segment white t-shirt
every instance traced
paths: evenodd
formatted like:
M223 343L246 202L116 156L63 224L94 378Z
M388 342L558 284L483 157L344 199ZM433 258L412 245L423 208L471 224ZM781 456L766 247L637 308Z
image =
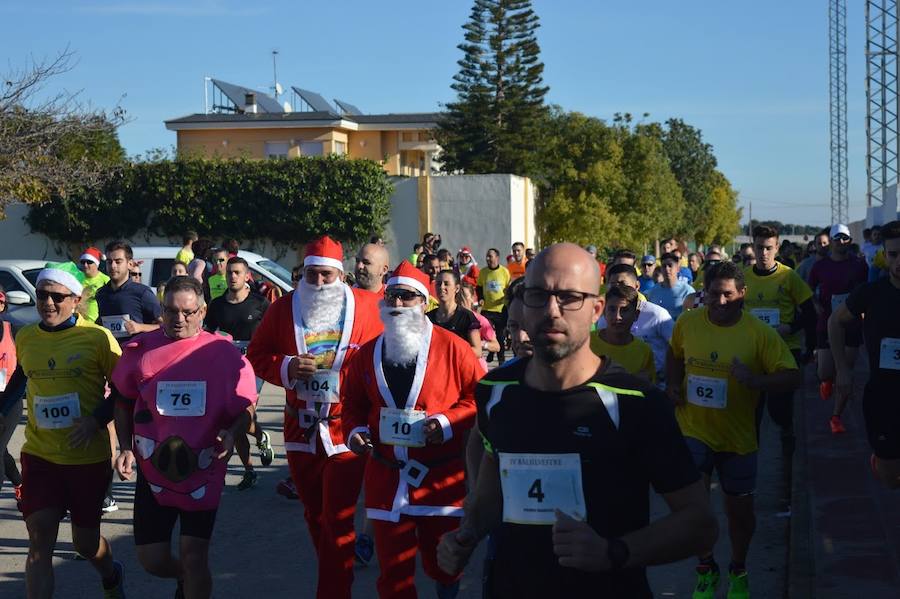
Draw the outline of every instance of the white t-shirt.
M654 356L654 362L657 373L657 381L664 381L666 355L675 322L666 309L647 301L639 301L638 307L640 311L639 317L631 329L632 334L650 345ZM597 324L597 329L606 328L607 324L605 319L602 315Z

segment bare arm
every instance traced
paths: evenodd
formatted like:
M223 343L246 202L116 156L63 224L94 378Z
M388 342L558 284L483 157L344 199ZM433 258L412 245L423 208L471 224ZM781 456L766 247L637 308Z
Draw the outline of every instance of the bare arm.
M480 358L482 354L481 339L480 333L478 329L473 329L468 332L468 340L470 344L475 355Z
M828 330L829 343L835 366L836 385L840 394L849 394L852 383L852 366L846 354L846 339L845 328L860 319L851 313L845 304L841 304L834 313L830 316L827 324Z
M676 405L680 405L684 403L682 390L685 373L684 361L676 358L670 346L667 350L666 363L666 392Z

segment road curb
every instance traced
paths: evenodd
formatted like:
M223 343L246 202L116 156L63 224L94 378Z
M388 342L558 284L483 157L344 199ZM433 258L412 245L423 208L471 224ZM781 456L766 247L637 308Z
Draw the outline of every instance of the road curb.
M805 391L805 384L795 411L795 425L796 445L792 462L792 491L791 508L792 512L789 530L788 574L785 597L789 598L798 597L815 598L815 584L814 536L812 516L812 506L809 488L807 443L806 416L807 402L813 399Z

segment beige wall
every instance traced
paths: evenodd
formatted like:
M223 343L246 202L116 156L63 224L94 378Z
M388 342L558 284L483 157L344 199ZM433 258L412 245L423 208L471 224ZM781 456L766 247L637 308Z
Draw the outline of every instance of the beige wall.
M323 152L330 153L333 149L333 141L348 142L347 132L326 128L279 128L273 129L192 130L182 130L177 133L178 152L183 154L230 158L246 157L251 158L263 158L265 154L265 142L286 142L291 145L289 156L298 156L300 142L317 141L323 142Z
M348 146L348 155L352 158L363 158L381 162L384 158L382 151L381 137L382 133L377 131L353 131L348 134L349 141Z

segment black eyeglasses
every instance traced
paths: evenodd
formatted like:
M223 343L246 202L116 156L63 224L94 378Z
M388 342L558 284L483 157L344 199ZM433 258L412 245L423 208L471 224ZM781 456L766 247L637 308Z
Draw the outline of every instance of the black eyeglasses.
M177 318L181 314L186 320L198 313L201 310L202 306L201 306L196 309L192 311L184 311L176 309L166 307L163 311L165 315L173 318Z
M68 294L53 292L48 291L39 289L40 290L36 290L36 298L40 301L46 301L51 298L55 304L59 304L63 302L68 298L76 296L70 293Z
M522 300L526 307L533 308L543 308L547 305L551 296L555 296L558 304L561 310L574 311L581 309L584 304L586 298L591 297L596 298L600 295L572 290L556 290L552 291L538 287L525 287L522 296Z
M393 289L385 292L385 299L389 302L397 300L404 302L408 302L414 300L414 299L423 297L421 294L415 291L400 289Z
M141 278L142 274L141 272L131 272L128 274L132 277Z

